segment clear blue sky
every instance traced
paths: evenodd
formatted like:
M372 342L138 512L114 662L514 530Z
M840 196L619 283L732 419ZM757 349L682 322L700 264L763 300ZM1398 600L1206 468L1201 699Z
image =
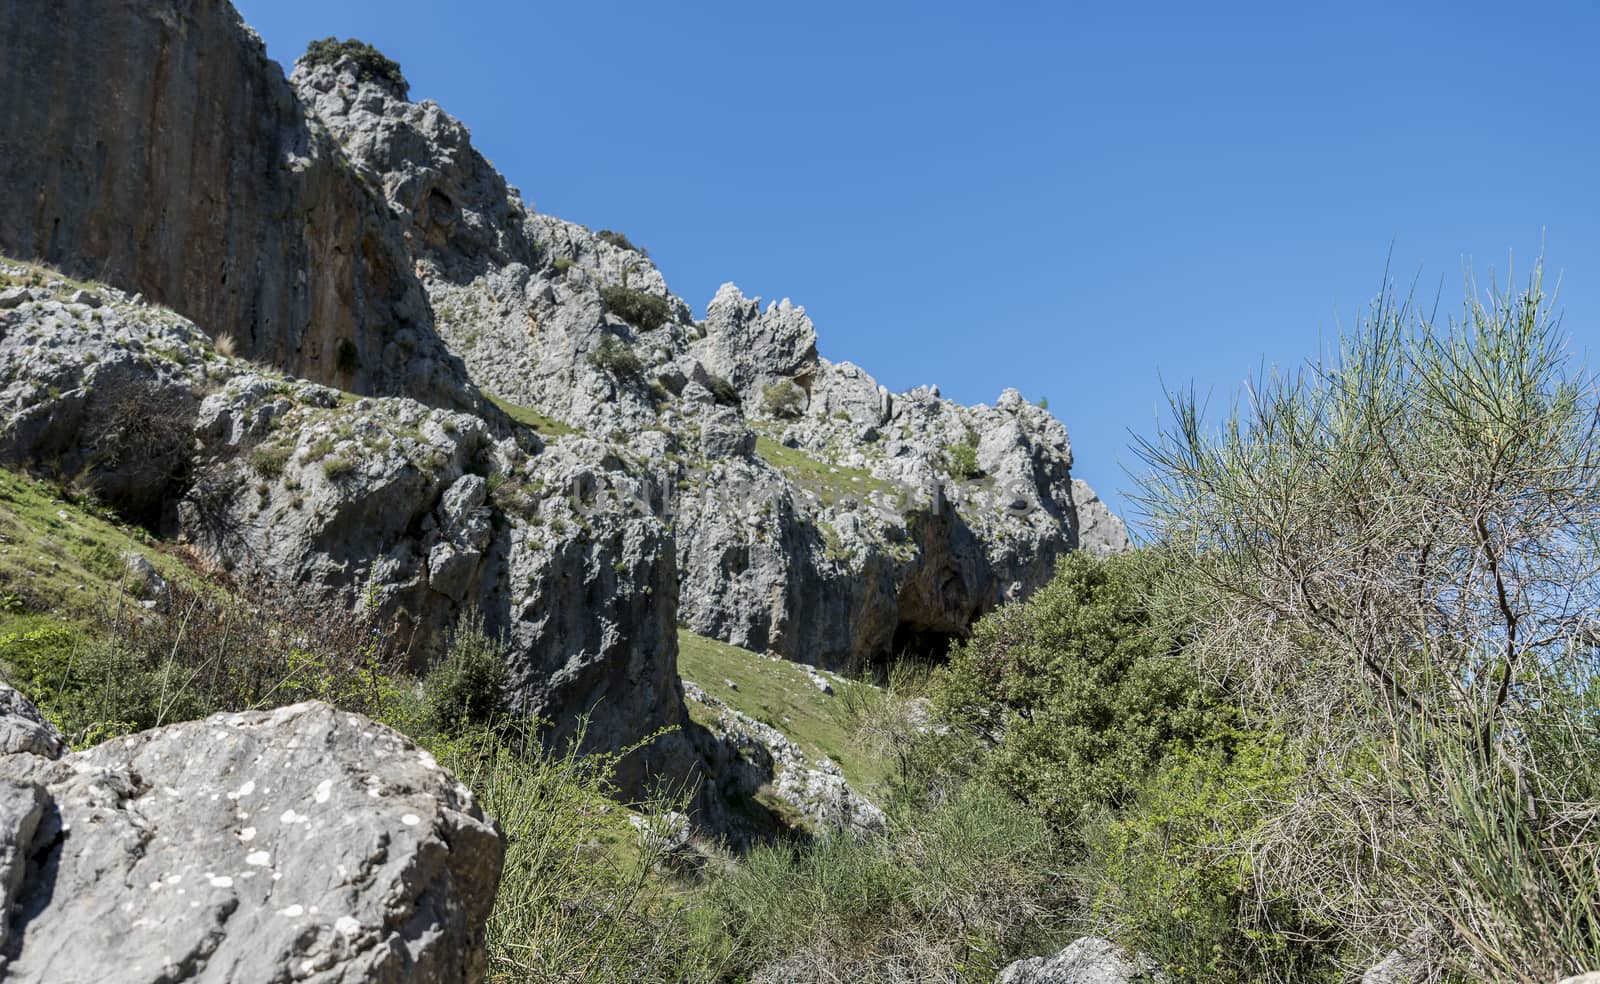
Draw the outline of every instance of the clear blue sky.
M1226 397L1253 368L1308 358L1377 291L1391 248L1395 273L1458 299L1463 268L1524 271L1543 247L1549 271L1560 274L1565 325L1581 353L1600 342L1600 12L1594 2L1285 4L849 3L359 0L240 0L239 7L286 69L312 37L361 37L400 62L416 99L433 98L470 127L476 144L537 209L597 228L619 228L650 249L674 289L700 311L721 282L807 306L827 358L855 360L896 391L931 381L962 402L990 402L1006 385L1048 400L1073 437L1078 473L1120 508L1130 431L1152 431L1166 381Z

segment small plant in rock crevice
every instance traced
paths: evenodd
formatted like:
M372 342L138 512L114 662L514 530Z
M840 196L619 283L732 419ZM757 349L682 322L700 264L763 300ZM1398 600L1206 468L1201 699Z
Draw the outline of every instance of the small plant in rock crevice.
M631 346L615 336L606 335L589 356L590 363L597 368L623 379L636 380L642 376L643 364Z

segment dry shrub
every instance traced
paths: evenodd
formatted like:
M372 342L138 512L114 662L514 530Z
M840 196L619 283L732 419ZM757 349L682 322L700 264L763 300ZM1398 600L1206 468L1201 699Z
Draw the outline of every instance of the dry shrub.
M1257 875L1317 921L1343 927L1352 961L1402 946L1419 955L1435 974L1534 982L1600 966L1600 936L1592 899L1600 896L1590 825L1600 808L1593 763L1600 747L1594 700L1594 612L1600 609L1600 411L1593 375L1571 361L1537 271L1522 292L1480 291L1472 282L1460 318L1445 323L1386 291L1336 360L1258 379L1218 429L1206 425L1192 394L1174 398L1172 427L1141 448L1150 471L1140 498L1150 525L1177 562L1165 599L1196 627L1190 653L1288 731L1307 761L1305 781L1252 847Z

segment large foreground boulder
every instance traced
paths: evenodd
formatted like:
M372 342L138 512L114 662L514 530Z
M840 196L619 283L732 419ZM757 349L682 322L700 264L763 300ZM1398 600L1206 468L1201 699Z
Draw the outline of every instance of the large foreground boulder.
M268 712L228 714L148 731L54 760L29 753L0 756L0 891L8 905L0 977L13 982L175 982L180 981L451 982L480 980L485 967L484 930L499 880L504 849L502 836L465 787L404 737L366 718L313 701Z

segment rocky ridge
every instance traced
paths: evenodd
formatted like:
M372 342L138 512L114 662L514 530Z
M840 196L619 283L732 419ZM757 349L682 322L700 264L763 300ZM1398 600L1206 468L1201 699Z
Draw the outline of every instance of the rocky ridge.
M1048 580L1057 556L1071 549L1120 550L1128 544L1123 524L1071 473L1071 448L1060 422L1008 389L993 406L964 407L941 398L935 386L893 395L861 368L820 358L812 321L787 299L765 305L724 284L697 322L689 305L671 293L652 261L622 238L535 213L472 146L466 129L433 102L411 103L391 85L364 80L349 63L298 65L291 79L302 100L369 183L383 190L436 313L438 330L484 390L611 441L646 462L675 531L681 582L680 619L695 632L814 664L848 666L961 634L975 616Z
M4 209L0 248L98 272L121 287L101 287L7 265L0 305L0 460L82 486L146 526L187 540L202 559L223 570L271 579L343 606L368 605L396 623L421 669L463 612L475 606L510 646L514 709L556 720L558 737L586 713L592 747L624 747L684 721L675 661L677 623L736 645L826 667L850 667L910 650L937 650L983 612L1043 584L1064 551L1125 547L1122 526L1071 473L1072 452L1062 423L1009 389L991 406L960 407L929 386L892 394L858 366L819 357L813 322L788 300L766 304L725 284L700 320L627 239L535 213L472 146L467 130L433 102L410 103L403 83L369 78L351 58L298 65L289 81L224 0L115 2L92 13L78 0L64 8L22 3L2 14L9 61L0 89L33 107L0 123L0 177L38 192L31 206ZM700 734L698 754L681 735L651 746L660 769L726 753ZM26 88L42 77L73 94L44 119ZM521 419L555 419L541 430L513 424L484 394ZM66 56L99 45L107 56L87 67ZM121 121L142 106L146 127L123 132ZM130 138L155 148L146 159L126 151Z

